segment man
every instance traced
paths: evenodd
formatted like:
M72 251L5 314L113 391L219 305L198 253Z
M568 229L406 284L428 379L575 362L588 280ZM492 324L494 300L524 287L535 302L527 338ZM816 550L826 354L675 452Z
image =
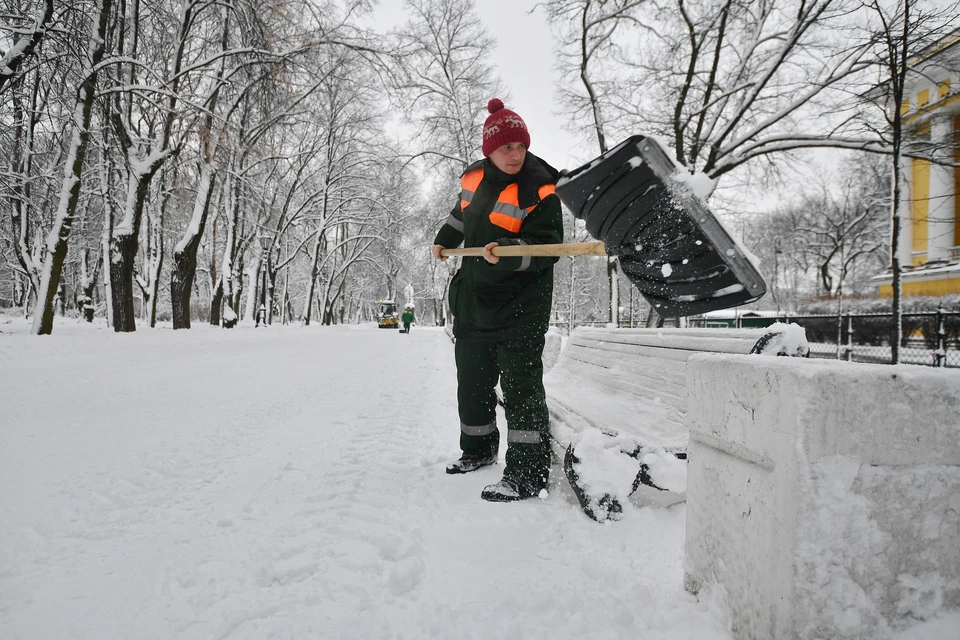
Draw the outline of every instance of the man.
M447 466L447 474L466 473L497 462L500 435L496 422L496 386L498 379L503 392L508 431L505 469L501 482L485 487L480 496L487 501L514 501L536 496L546 488L551 460L548 439L549 420L542 380L542 354L551 308L555 257L496 257L491 250L498 246L561 243L563 238L561 203L553 188L559 172L528 151L530 136L524 121L495 97L488 104L489 117L484 122L482 148L485 159L470 165L461 177L461 197L437 235L432 249L434 257L445 260L439 253L443 248L484 247L483 258L465 257L450 286L449 303L454 319L455 353L458 375L458 402L462 456Z

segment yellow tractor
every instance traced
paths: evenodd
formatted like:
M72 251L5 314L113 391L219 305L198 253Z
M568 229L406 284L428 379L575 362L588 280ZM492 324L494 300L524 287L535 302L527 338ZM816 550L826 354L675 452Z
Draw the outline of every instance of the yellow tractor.
M381 300L378 308L377 319L379 328L399 329L399 315L396 303L392 300Z

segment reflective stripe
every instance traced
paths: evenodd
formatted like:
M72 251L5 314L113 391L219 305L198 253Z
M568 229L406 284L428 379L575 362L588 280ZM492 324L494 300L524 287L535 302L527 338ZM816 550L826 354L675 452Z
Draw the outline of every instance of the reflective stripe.
M537 431L533 430L525 430L509 429L507 439L509 443L537 444L541 444L542 442L541 434Z
M531 266L532 262L532 256L526 255L521 257L521 262L520 266L515 271L522 271L527 269ZM519 239L518 244L526 246L528 244L524 241Z
M449 226L462 233L463 233L464 229L464 225L462 221L456 218L453 214L449 214L445 224Z
M484 436L492 434L496 429L496 420L495 420L488 424L479 426L469 426L461 423L461 430L464 435L471 436Z
M516 219L521 221L524 220L527 215L528 211L513 203L498 200L494 206L494 211Z
M494 211L489 214L489 219L492 224L515 233L519 232L522 224L522 220L516 218L501 212Z

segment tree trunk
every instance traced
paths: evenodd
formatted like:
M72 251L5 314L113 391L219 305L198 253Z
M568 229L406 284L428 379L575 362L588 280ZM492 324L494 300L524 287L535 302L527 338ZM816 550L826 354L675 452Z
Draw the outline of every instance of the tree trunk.
M616 258L608 258L607 263L607 273L610 297L610 323L615 327L620 327L619 312L619 264Z
M224 183L224 188L227 194L227 234L221 268L221 282L223 309L222 327L228 329L233 328L237 324L239 317L235 306L234 285L235 257L237 244L236 237L239 215L239 181L232 180L228 177Z
M114 229L114 235L111 241L111 261L110 266L115 332L132 332L136 330L133 279L134 281L136 256L139 246L139 230L146 199L152 179L163 162L163 158L159 158L141 171L132 171L128 180L128 192L126 208L123 222Z
M265 265L267 277L266 306L265 320L267 325L272 325L273 304L276 282L275 283L276 273L270 270L270 264L269 253Z
M282 325L287 325L292 319L292 313L290 309L289 292L289 275L290 271L289 267L285 270L284 277L284 284L282 298L282 312L283 316L282 321Z
M112 326L113 320L113 299L111 275L109 266L111 263L112 216L108 211L105 216L103 234L101 240L103 271L103 276L104 298L106 306L105 317L108 327Z
M32 258L28 242L30 233L29 228L30 176L31 170L33 115L27 122L27 113L22 107L15 92L12 98L14 113L14 158L11 219L13 236L12 244L17 260L31 284L26 291L38 291L40 286L40 272ZM25 298L24 307L28 306Z
M113 313L113 327L115 332L132 332L136 330L133 283L135 258L138 247L138 239L136 235L131 234L115 235L111 240L111 255L110 272Z
M222 280L218 280L214 289L210 305L210 326L219 326L221 322L221 308L223 296L223 291Z
M253 322L255 319L257 304L257 293L261 281L260 270L263 266L261 258L262 251L254 251L255 261L250 270L248 280L247 288L246 304L244 310L244 322Z
M234 275L232 306L237 312L238 318L241 317L242 304L242 300L244 289L244 283L243 272L245 261L243 248L239 244L236 253L236 258L234 270L235 276Z
M193 215L185 233L173 253L174 268L170 283L170 301L173 308L173 329L190 329L190 297L193 293L193 282L197 274L197 253L210 210L210 201L213 197L213 192L216 181L216 173L211 164L205 163L200 170L200 181L193 207Z
M89 323L93 322L95 310L94 297L97 277L101 261L98 259L91 274L88 264L89 262L89 250L85 248L81 255L81 270L80 293L77 297L78 310L82 318Z
M147 310L149 326L154 329L156 325L161 272L165 256L165 242L163 230L166 212L171 195L171 189L168 185L167 175L163 175L161 188L162 194L159 206L154 213L148 214L148 242L149 246L144 260L145 264L146 282L144 294L148 302ZM175 168L170 182L176 185L178 176Z
M304 318L303 323L305 327L310 325L312 313L312 303L316 289L316 281L319 274L319 258L324 237L324 232L320 231L317 235L311 260L310 279L308 285L307 294L304 312Z
M90 64L85 68L84 79L79 88L77 101L74 109L73 136L67 156L61 192L55 221L47 238L46 251L32 330L35 335L48 335L52 332L54 312L53 302L58 290L64 261L66 257L72 225L80 195L83 169L88 143L97 78L96 68L104 57L106 33L112 0L102 0L99 15L89 42Z
M895 335L891 341L891 364L900 364L900 347L903 339L901 266L899 253L900 249L900 232L901 222L900 199L900 189L903 131L902 115L900 107L904 94L905 81L908 68L908 37L911 1L907 0L903 6L903 30L899 50L899 60L890 62L893 81L894 95L892 131L893 141L893 193L891 231L892 311L895 321Z
M171 296L173 327L175 329L191 329L191 298L195 277L197 262L197 253L202 235L196 234L181 241L174 253L174 266L171 281Z

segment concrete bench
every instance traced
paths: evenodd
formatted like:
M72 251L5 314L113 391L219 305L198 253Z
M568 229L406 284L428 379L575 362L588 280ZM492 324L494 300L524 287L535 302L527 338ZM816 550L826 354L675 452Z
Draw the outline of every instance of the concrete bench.
M731 611L734 634L740 640L858 639L883 640L919 622L960 607L960 372L907 365L896 366L787 358L758 358L727 355L695 355L687 362L687 423L690 427L684 586L694 594L706 585L722 586Z
M586 514L599 521L618 517L626 498L637 504L669 504L685 499L685 461L688 441L687 415L686 362L695 353L747 354L764 350L805 355L801 329L793 325L800 337L785 324L765 329L624 329L579 327L571 334L556 363L544 377L551 420L552 444Z

